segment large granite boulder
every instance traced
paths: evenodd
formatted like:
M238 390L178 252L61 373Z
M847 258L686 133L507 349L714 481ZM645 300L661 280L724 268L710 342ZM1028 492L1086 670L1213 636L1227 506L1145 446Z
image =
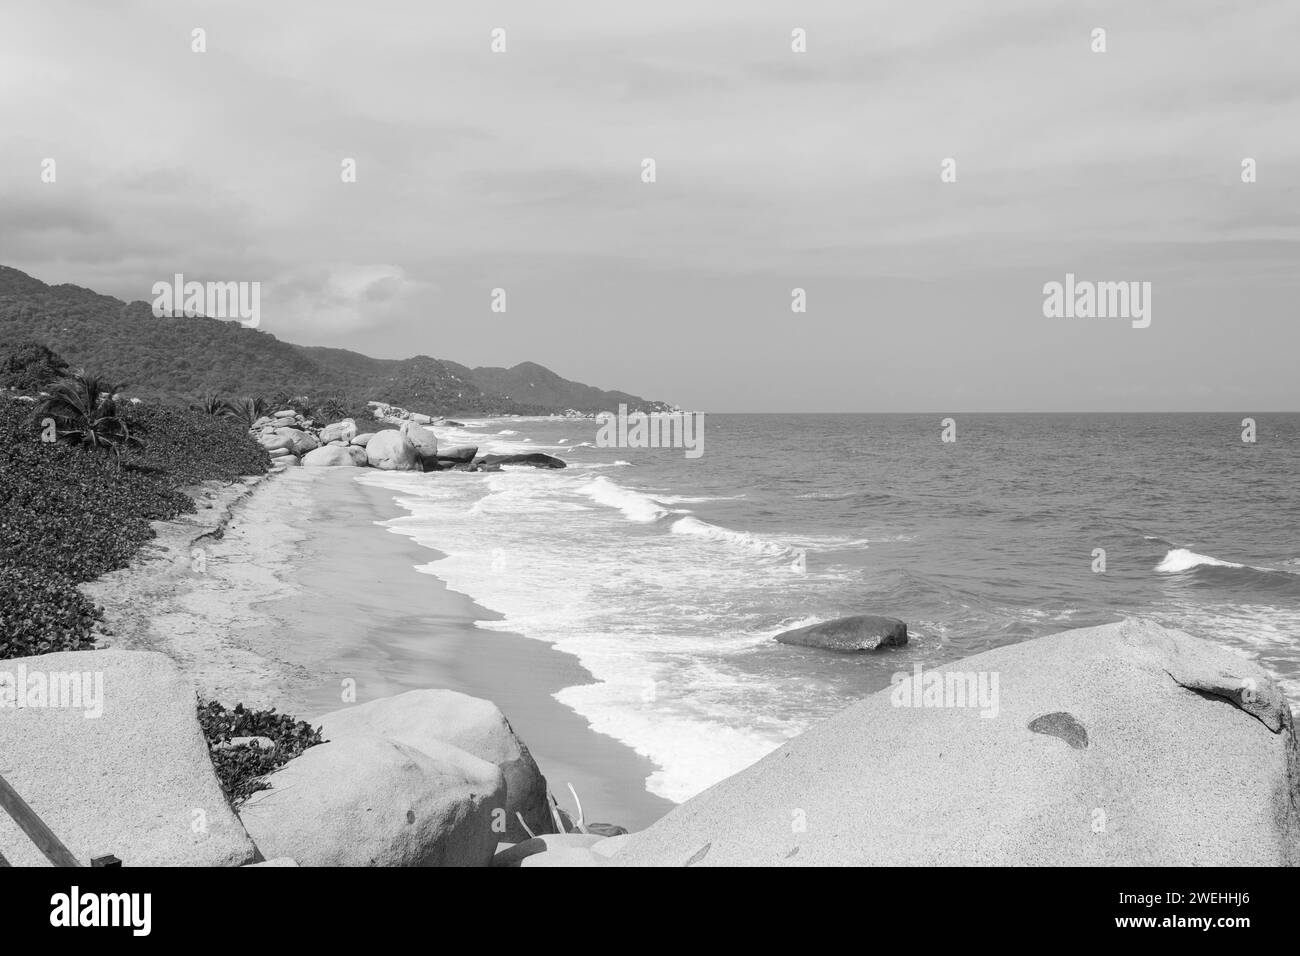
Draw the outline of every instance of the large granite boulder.
M350 444L364 448L368 443L370 439L374 437L375 433L370 432L356 434L350 441Z
M405 435L396 430L384 430L374 435L365 447L369 465L383 470L402 471L420 470L420 462L416 454L415 447Z
M1075 630L982 653L928 672L895 675L896 683L809 729L754 765L678 806L649 828L621 839L614 865L798 865L1273 866L1300 863L1300 757L1289 708L1276 685L1258 665L1215 645L1147 622L1133 621Z
M606 839L602 836L578 832L561 834L548 834L528 839L503 849L499 848L492 861L492 867L518 867L526 857L559 849L587 849Z
M432 743L423 751L383 737L357 734L311 747L267 778L272 788L253 794L240 809L240 817L265 857L290 857L303 866L488 866L493 856L498 836L492 829L492 810L504 801L505 782L498 768L450 745Z
M842 652L872 651L890 647L906 646L908 640L907 627L903 621L892 618L872 615L857 615L819 623L784 632L776 636L775 641L786 644L819 648Z
M354 419L346 418L339 422L328 425L321 429L319 436L320 441L325 444L335 441L349 442L357 435L357 427Z
M519 868L540 867L563 868L584 867L597 867L609 865L608 858L601 856L589 847L560 847L524 857L518 864Z
M493 702L446 690L415 690L337 710L311 721L331 740L343 740L359 734L386 737L422 751L433 752L449 744L497 766L504 775L506 787L503 802L494 806L505 812L496 814L494 824L498 838L511 843L528 839L528 833L520 826L516 813L520 814L534 834L552 833L555 827L549 812L546 781L525 744L520 740L499 708Z
M328 445L313 450L305 454L301 460L301 464L305 467L363 466L367 464L367 457L364 451L356 448Z
M435 462L438 456L438 443L436 435L433 431L418 424L407 422L400 427L400 431L412 443L421 462Z
M127 866L238 866L256 859L255 845L230 809L216 777L197 717L195 688L169 657L157 652L110 649L55 653L0 661L0 774L84 866L95 856L115 855ZM0 851L15 866L49 865L7 813L0 811ZM21 690L28 706L15 706Z

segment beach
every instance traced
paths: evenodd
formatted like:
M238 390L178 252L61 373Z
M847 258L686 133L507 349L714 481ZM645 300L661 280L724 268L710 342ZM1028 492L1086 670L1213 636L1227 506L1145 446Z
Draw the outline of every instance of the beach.
M586 720L552 697L559 690L592 682L573 656L518 634L477 628L475 622L500 617L417 568L438 555L381 525L402 514L390 491L360 483L354 469L291 468L257 481L195 491L200 514L157 525L159 537L133 565L82 588L105 608L107 631L100 645L164 651L177 660L206 698L276 709L306 720L345 706L349 690L360 703L420 688L448 689L494 701L529 747L562 807L576 812L567 784L577 789L586 819L642 829L671 809L672 803L645 791L653 764L616 740L591 730Z

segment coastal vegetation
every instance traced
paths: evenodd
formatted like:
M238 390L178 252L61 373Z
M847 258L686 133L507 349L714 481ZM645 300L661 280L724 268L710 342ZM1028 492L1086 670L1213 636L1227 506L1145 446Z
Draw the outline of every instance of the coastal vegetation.
M321 732L305 722L277 712L275 708L260 710L248 709L241 703L230 709L215 701L200 700L197 709L199 723L209 746L209 753L219 781L233 810L237 808L252 794L270 787L264 778L307 749L323 742Z
M132 396L187 405L201 395L264 397L270 405L309 411L319 422L363 415L368 401L391 402L437 415L552 414L571 408L590 414L628 404L632 409L662 410L668 407L624 392L606 391L567 380L537 363L521 363L511 368L473 368L420 354L405 359L378 359L345 349L293 345L264 330L204 316L156 317L146 301L127 302L74 285L49 285L10 267L0 266L0 343L24 342L61 354L70 364L112 373L132 383ZM8 373L0 366L0 383L25 389L37 387L33 380L7 381ZM68 371L54 367L47 381Z
M265 473L270 463L266 454L235 422L157 403L133 403L115 398L115 386L93 376L82 374L56 381L35 382L46 394L32 396L9 391L0 398L0 659L91 647L91 633L100 616L98 609L77 591L77 585L127 565L142 545L155 535L149 523L195 511L194 501L181 490L195 483ZM24 345L3 358L0 367L30 383L33 363L54 375L67 365L54 353L43 355Z

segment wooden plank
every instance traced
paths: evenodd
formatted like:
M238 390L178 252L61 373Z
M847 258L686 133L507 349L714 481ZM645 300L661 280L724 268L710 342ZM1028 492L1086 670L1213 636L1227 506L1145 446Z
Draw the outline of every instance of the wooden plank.
M82 865L15 790L0 775L0 805L53 865L64 867L78 867Z

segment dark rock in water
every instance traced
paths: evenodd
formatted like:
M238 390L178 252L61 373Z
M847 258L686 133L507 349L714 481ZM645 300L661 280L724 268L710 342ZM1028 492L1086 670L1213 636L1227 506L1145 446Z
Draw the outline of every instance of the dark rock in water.
M820 648L842 652L861 652L906 645L908 639L906 624L900 620L881 616L867 615L857 615L816 624L784 632L775 638L779 642L792 645Z
M627 834L629 831L624 827L615 824L599 823L584 824L587 833L599 835L603 837L613 837Z
M530 453L528 454L502 455L488 455L475 460L475 464L481 466L529 465L536 467L559 469L567 466L563 460L541 453Z
M477 454L478 450L477 446L467 446L440 448L435 456L439 462L462 463L467 463L473 460Z
M445 426L450 427L465 427L463 423L457 421L449 420L445 420L441 423Z

